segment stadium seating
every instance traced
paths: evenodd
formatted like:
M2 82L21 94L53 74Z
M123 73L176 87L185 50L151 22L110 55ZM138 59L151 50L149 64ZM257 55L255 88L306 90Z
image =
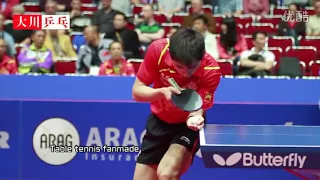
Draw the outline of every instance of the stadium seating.
M283 53L282 49L278 47L268 47L268 50L272 52L275 56L275 61L278 63L279 62L281 57L282 57L282 53Z
M128 59L127 61L133 65L133 66L136 74L138 71L140 66L143 61L143 59Z
M251 24L249 23L245 25L246 33L247 34L252 34L257 31L262 31L270 34L274 34L276 33L276 29L275 29L273 24L269 23L253 23Z
M268 23L273 24L274 28L275 27L280 23L282 16L278 15L273 16L271 15L265 15L264 17L263 15L259 21L259 23Z
M203 5L202 8L204 12L212 14L213 11L213 7L210 5ZM191 5L187 5L186 9L186 13L187 12L191 14L192 12L192 10Z
M63 75L69 73L75 73L76 71L76 60L71 60L67 61L63 60L58 60L55 64L55 72L58 74Z
M161 25L164 29L165 33L164 37L166 37L169 32L170 32L171 28L176 27L181 27L181 24L177 23L162 23Z
M269 37L268 40L268 47L279 47L283 50L282 51L286 50L287 47L290 47L294 45L294 41L293 37L285 36L272 36L274 37Z
M250 49L253 47L253 42L252 35L245 35L246 42L249 50Z
M320 60L318 60L310 62L310 75L313 76L320 76Z
M154 12L154 17L155 21L156 21L161 24L162 23L166 23L168 21L166 16L162 13L158 12Z
M98 7L94 4L82 4L81 9L81 11L85 11L94 12L98 10Z
M188 16L188 13L175 13L172 17L171 19L172 23L178 23L182 24L185 17Z
M317 58L317 51L315 47L309 46L294 46L290 47L287 47L285 51L285 55L291 57L297 57L300 61L304 62L307 69L309 68L310 62L316 60Z
M41 10L39 6L39 3L33 3L29 2L29 3L26 2L21 4L23 5L26 12L41 12Z
M132 12L134 15L138 15L141 14L143 5L141 4L139 5L133 5L132 8L133 9Z
M312 46L316 48L317 50L318 56L320 53L320 36L309 36L301 37L301 36L297 39L299 39L299 45L302 46Z
M253 19L252 16L248 15L244 15L240 16L236 16L234 17L237 24L241 24L244 28L247 24L249 24L253 23Z
M231 60L218 60L218 64L219 64L222 75L233 75L233 65Z
M213 17L214 17L217 24L222 24L222 21L224 17L225 19L225 15L218 14L214 14Z

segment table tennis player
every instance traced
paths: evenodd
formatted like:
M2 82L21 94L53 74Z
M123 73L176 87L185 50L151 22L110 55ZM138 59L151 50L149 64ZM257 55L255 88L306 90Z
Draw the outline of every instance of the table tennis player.
M193 157L200 147L199 140L199 130L204 126L204 112L213 106L213 96L215 91L219 84L221 73L217 61L211 56L205 52L205 45L203 36L194 30L188 29L181 29L176 32L168 39L162 39L154 41L148 48L145 58L138 71L133 87L133 98L139 102L150 102L151 108L151 113L147 121L146 130L146 134L143 139L134 174L134 180L179 180L181 175L186 171L192 163ZM167 80L168 78L172 78L183 88L188 88L196 90L203 99L203 104L201 109L193 112L187 112L179 109L172 104L171 97L174 93L179 95L180 91L171 86ZM153 83L153 88L149 86Z

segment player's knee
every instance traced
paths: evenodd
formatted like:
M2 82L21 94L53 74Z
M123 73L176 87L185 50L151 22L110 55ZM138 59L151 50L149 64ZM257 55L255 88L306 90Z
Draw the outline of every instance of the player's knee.
M178 168L174 168L173 166L167 165L168 166L158 168L157 171L157 175L159 180L167 180L178 179L180 175L180 172Z

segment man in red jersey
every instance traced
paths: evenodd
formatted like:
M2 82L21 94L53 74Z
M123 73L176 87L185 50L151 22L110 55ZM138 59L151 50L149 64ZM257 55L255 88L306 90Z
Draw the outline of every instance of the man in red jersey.
M173 34L170 39L162 39L154 41L148 48L145 58L139 69L133 88L133 97L137 102L151 102L151 114L148 119L146 127L146 135L144 136L134 175L134 180L179 180L181 175L186 171L192 163L193 157L200 147L198 130L203 127L205 121L203 117L206 110L212 107L214 93L219 84L221 75L219 66L215 59L205 52L205 45L203 36L199 33L190 29L181 29ZM201 109L192 113L183 111L174 106L171 101L171 96L173 93L180 94L179 90L172 88L166 79L173 78L183 88L190 88L195 90L200 94L203 99L203 105ZM153 88L149 87L153 83Z

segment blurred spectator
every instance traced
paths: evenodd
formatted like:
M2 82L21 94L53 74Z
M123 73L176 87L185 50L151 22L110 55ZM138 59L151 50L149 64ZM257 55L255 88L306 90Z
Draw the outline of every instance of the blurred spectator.
M181 12L183 9L184 11L184 0L158 0L158 9L161 13L165 14L167 18L171 18L174 13Z
M275 61L275 56L271 51L265 50L265 45L267 40L267 36L268 35L263 32L255 32L253 35L253 43L254 47L250 50L247 50L242 53L241 52L240 62L240 66L241 66L240 70L239 75L249 75L255 77L257 76L270 74L270 72L272 68Z
M106 34L104 38L107 39L111 39L111 40L120 42L123 45L124 49L124 55L127 59L132 58L140 58L140 51L139 53L140 42L137 33L134 31L126 28L127 23L127 19L126 15L120 12L118 12L115 16L113 22L114 27L115 29L114 31Z
M81 0L72 0L71 5L72 9L70 15L71 24L70 27L74 32L83 32L85 27L91 25L91 20L88 16L83 14L81 10Z
M135 75L133 65L127 62L122 56L123 50L121 43L117 42L114 42L110 44L109 50L111 55L111 59L107 61L106 61L100 66L99 75L112 75L129 76L133 76Z
M147 46L154 40L156 40L164 37L165 30L164 32L164 30L159 23L156 22L153 16L154 14L153 10L153 6L149 4L145 5L144 5L142 10L144 22L137 25L136 29L135 29L138 35L140 42L142 42L142 45Z
M216 34L216 23L215 19L212 15L211 13L205 13L202 8L203 4L203 1L201 0L192 0L191 3L192 13L185 17L184 18L182 26L184 28L191 28L193 25L193 21L195 17L202 14L208 19L209 23L209 27L208 27L210 32L214 34L215 32Z
M98 26L99 28L101 33L106 33L106 34L111 32L114 31L113 22L114 17L117 12L118 11L113 10L111 7L112 0L101 0L102 4L102 9L101 9L94 13L92 20L92 24Z
M289 6L294 3L295 4L296 4L301 7L304 7L309 4L309 0L283 0L283 5L285 6Z
M131 13L131 4L130 0L113 0L111 4L112 9L117 10L115 11L119 11L125 14L127 14Z
M14 30L13 27L13 22L11 21L5 25L5 31L6 31L14 38L14 42L18 44L25 45L30 44L31 42L31 35L32 31L30 30ZM17 5L13 7L12 15L19 15L24 14L25 11L23 6L21 5Z
M71 1L73 0L40 0L40 4L39 5L41 10L43 11L47 11L47 6L46 8L47 4L51 1L54 1L56 8L55 12L56 11L71 11Z
M221 59L231 59L237 61L239 56L243 51L248 49L247 45L246 40L243 34L237 32L236 23L234 18L224 18L222 23L221 26L221 30L220 37L217 38L218 49L219 55Z
M7 47L6 42L2 39L0 39L0 74L16 74L18 70L17 64L15 60L6 53L7 49Z
M309 16L308 22L306 24L306 34L309 36L320 36L320 0L315 0L314 3L315 15Z
M60 33L58 33L58 30L48 30L45 39L45 44L44 42L46 48L50 49L53 55L53 61L56 62L57 60L66 59L76 59L77 57L77 55L74 49L73 48L70 37L67 35Z
M237 15L242 14L243 8L243 0L219 0L218 5L218 13L221 14L225 14L230 16L233 15Z
M205 40L205 44L206 52L216 59L217 61L219 57L219 55L217 45L216 37L211 33L208 30L208 20L204 15L200 15L194 19L193 29L194 29L199 32L203 35Z
M0 4L1 11L0 12L2 12L6 19L10 19L12 14L12 9L14 6L19 4L20 2L20 0L2 0Z
M281 21L279 24L278 31L278 35L281 36L292 36L295 40L296 44L298 41L298 36L304 36L305 34L305 32L306 26L302 16L303 15L301 10L297 4L290 4L289 9L284 19L283 17ZM301 13L297 13L297 10L300 10Z
M244 15L245 14L250 14L260 16L266 15L268 14L270 9L270 5L268 0L243 0Z
M44 46L44 42L46 34L46 32L42 30L37 30L32 32L32 34L31 38L33 43L30 46L22 48L18 56L19 66L19 73L20 73L24 74L32 72L41 73L50 73L51 68L53 64L52 56L52 52L46 47Z
M173 35L172 34L176 32L179 28L180 27L172 27L169 32L168 32L166 37L169 38Z
M58 5L56 1L52 0L47 0L46 2L45 0L44 13L46 15L56 15L58 10Z
M84 33L85 38L87 44L82 46L80 49L76 66L76 69L77 73L89 73L89 72L99 70L100 65L106 60L110 60L110 56L108 53L108 49L111 42L111 41L101 39L99 34L99 30L97 26L89 26L85 28Z
M4 28L5 28L5 26L4 21L5 23L5 18L3 14L0 14L0 38L4 39L6 43L8 48L7 51L8 55L14 57L16 54L16 52L14 40L12 36L7 32L6 32Z

